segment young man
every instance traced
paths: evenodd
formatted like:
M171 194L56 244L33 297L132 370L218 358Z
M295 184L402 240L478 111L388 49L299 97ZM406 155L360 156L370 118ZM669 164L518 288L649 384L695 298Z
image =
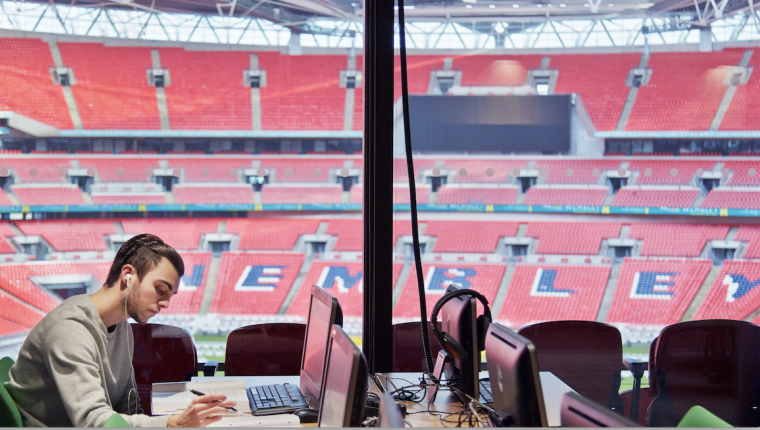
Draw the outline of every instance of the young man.
M177 292L184 269L183 261L176 251L155 235L141 234L127 241L117 253L105 283L95 294L74 296L66 300L48 314L32 330L21 348L18 359L10 371L10 380L5 385L18 407L26 426L76 427L101 427L116 411L134 427L202 427L219 420L219 416L236 403L219 394L210 394L194 398L189 408L178 415L151 417L144 415L140 407L132 366L134 346L129 317L142 324L168 306L170 298Z

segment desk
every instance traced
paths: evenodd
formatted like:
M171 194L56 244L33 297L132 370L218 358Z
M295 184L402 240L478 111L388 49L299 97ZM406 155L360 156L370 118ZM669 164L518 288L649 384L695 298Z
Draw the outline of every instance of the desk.
M558 427L560 423L561 400L564 394L573 390L558 378L549 372L539 372L547 416L547 421L550 427ZM425 413L413 413L417 412L426 412L429 408L425 398L422 402L400 402L406 405L408 414L406 419L415 427L443 427L438 417ZM299 385L300 381L300 376L259 376L249 377L240 376L236 377L193 377L192 381L199 381L217 379L244 379L246 387L262 385L289 383ZM430 411L449 412L457 412L462 411L464 407L455 395L448 390L440 389L434 403L430 405ZM411 372L413 373L384 373L399 387L407 385L418 384L421 373ZM368 386L370 392L379 393L378 387L371 379ZM488 378L488 372L480 372L480 378ZM410 381L410 384L405 384L402 380ZM304 425L311 427L315 425Z

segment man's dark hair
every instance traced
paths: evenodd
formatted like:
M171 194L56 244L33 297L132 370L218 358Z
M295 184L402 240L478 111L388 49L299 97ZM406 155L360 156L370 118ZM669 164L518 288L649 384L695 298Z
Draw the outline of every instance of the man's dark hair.
M119 278L123 266L127 264L134 266L138 280L141 281L146 274L156 268L160 262L162 258L166 258L173 266L181 278L184 274L184 264L182 259L175 249L168 245L157 236L150 234L141 234L133 237L124 243L116 254L114 261L110 269L105 285L110 288L115 285Z

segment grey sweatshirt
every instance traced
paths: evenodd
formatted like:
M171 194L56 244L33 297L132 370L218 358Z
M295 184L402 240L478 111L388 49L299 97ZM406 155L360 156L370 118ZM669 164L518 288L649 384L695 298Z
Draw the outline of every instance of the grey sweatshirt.
M134 427L166 427L169 416L151 417L142 414L132 371L130 352L134 352L134 342L130 327L126 321L115 325L109 333L88 294L70 297L44 317L29 334L20 351L18 360L10 370L10 380L4 384L17 405L26 426L68 427L101 427L116 411Z

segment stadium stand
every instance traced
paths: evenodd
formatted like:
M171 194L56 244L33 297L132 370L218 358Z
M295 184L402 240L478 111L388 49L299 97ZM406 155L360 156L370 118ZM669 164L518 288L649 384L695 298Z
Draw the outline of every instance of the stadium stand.
M22 333L30 328L11 321L6 320L0 317L0 336L6 336L18 334Z
M528 71L540 69L542 56L538 55L459 55L453 56L453 70L462 70L462 80L461 85L465 87L472 86L519 86L524 85Z
M226 233L240 234L239 250L272 250L289 251L293 249L299 236L305 234L315 234L321 221L313 219L283 218L251 218L247 219L231 219L227 221Z
M532 186L528 191L524 203L526 205L579 205L602 206L606 198L609 191L608 187L590 188L553 188L537 186Z
M729 230L729 226L723 225L691 224L659 223L632 223L629 238L644 240L641 250L641 256L676 257L699 257L708 240L724 240Z
M743 53L739 50L728 50L720 52L703 52L698 55L690 52L651 53L648 66L653 72L648 84L640 87L626 127L629 131L668 130L688 131L695 130L708 130L726 90L726 86L722 82L728 70L727 66L735 66L739 64Z
M697 169L702 169L705 171L711 171L715 165L715 160L696 160L634 159L629 164L628 170L640 172L635 183L639 185L688 185L691 181ZM647 169L651 170L651 175L647 176Z
M304 253L260 253L238 252L223 252L217 283L210 310L211 313L229 314L269 315L277 314L295 279L303 263Z
M618 170L621 160L611 159L585 160L581 159L541 159L536 161L536 166L539 170L543 168L547 169L547 174L544 183L551 184L594 184L598 183L601 175L603 175L605 170Z
M107 220L87 219L83 220L56 220L34 221L19 221L14 224L27 236L41 236L56 252L87 251L103 251L107 250L104 236L116 233L113 221Z
M167 202L164 193L154 194L122 193L92 193L92 197L95 204L102 205L129 204L166 204Z
M715 279L709 292L693 319L725 319L744 320L760 307L760 288L756 288L760 282L760 262L754 261L746 261L726 260L723 265L719 274Z
M433 236L437 238L433 252L480 253L491 253L495 252L498 240L503 237L514 237L517 233L518 223L514 222L490 221L432 221L427 221L426 236Z
M185 130L252 130L252 123L250 91L243 84L242 75L244 70L250 70L250 53L239 51L197 51L178 48L159 48L161 67L170 71L171 85L165 87L167 106L171 128ZM269 85L274 85L279 79L269 79ZM266 88L262 88L262 102L265 97L263 93ZM284 75L276 78L285 78L288 74Z
M208 157L205 156L201 158L173 158L168 160L168 164L170 168L179 168L183 170L187 182L233 182L238 180L240 170L252 168L251 159L242 157L234 158Z
M465 288L471 288L481 293L492 304L507 265L500 264L455 263L442 262L437 264L422 263L425 279L426 295L425 293L426 306L430 311L451 283L455 283ZM394 308L393 316L400 318L419 318L420 313L419 304L419 299L416 276L412 275L408 277Z
M72 43L60 42L58 46L65 65L73 69L76 85L71 86L84 129L129 129L156 130L160 129L160 120L155 88L148 85L146 70L152 68L150 48L141 47L105 46L100 43Z
M105 281L112 262L104 261L102 262L37 262L22 264L10 264L0 265L0 289L22 301L44 312L49 312L59 304L61 300L57 295L34 284L29 278L38 276L73 275L92 275L101 286Z
M150 233L158 236L168 244L178 250L197 250L200 244L201 234L216 233L219 219L215 218L195 218L190 220L186 219L177 220L163 219L123 219L121 223L126 234L135 234Z
M299 186L289 184L287 185L265 185L262 189L262 202L265 204L284 204L288 203L295 204L338 204L342 202L343 189L341 184L330 184L320 185L306 184Z
M4 88L3 94L0 98L0 110L15 112L37 120L43 121L55 127L69 129L73 127L66 103L60 86L53 83L49 69L53 64L51 52L48 44L39 39L27 38L0 38L0 64L6 65L0 72L0 87Z
M410 219L394 219L393 224L393 231L394 237L393 242L395 247L400 236L411 236L412 232L412 227ZM421 225L424 223L418 222L418 228L422 229Z
M708 208L725 208L748 209L760 209L760 188L756 188L751 190L743 190L740 188L726 189L720 187L711 190L701 205L701 207Z
M757 95L760 94L760 80L750 75L750 78L745 85L740 85L736 86L736 91L720 125L719 130L756 130L760 129L760 118L757 114L760 110L760 106ZM753 55L750 59L748 67L753 69L758 63L757 56ZM738 49L742 54L745 49Z
M347 68L347 55L283 55L278 52L259 52L259 67L267 72L267 86L261 88L262 126L264 130L343 130L345 89L338 86L340 73ZM240 82L241 71L235 70L236 75L232 82ZM243 70L247 70L250 66L246 66Z
M51 187L46 187L42 185L27 186L23 185L11 185L11 190L21 203L23 205L82 205L86 204L80 188L72 183L70 186L62 185Z
M22 330L32 328L41 320L44 315L40 312L20 302L7 294L0 291L0 321L6 320L8 322L14 323L21 326Z
M271 176L273 171L278 182L307 182L334 183L335 181L331 179L331 172L338 171L343 168L348 164L355 165L356 168L360 168L361 162L361 157L351 156L346 156L338 158L327 156L311 156L307 158L296 156L289 157L285 156L274 158L261 158L261 165Z
M670 187L666 189L643 188L635 185L620 188L610 206L645 207L691 207L699 194L699 190L695 189L682 189L678 187Z
M131 182L145 182L149 181L149 177L145 175L146 169L155 169L160 167L158 158L148 158L144 156L124 155L120 155L119 158L80 158L80 165L84 168L95 167L102 182L112 182L116 183Z
M395 158L393 161L393 182L396 184L408 184L408 172L406 160L404 159ZM414 172L417 177L415 179L419 180L421 169L432 169L436 167L436 160L416 157L414 159ZM503 180L507 180L505 176Z
M436 55L426 55L422 56L409 56L407 60L408 88L409 94L427 94L431 73L432 71L443 70L446 56ZM394 100L401 98L401 77L400 73L401 69L399 56L394 56ZM461 70L457 67L454 67L455 70ZM415 173L417 169L415 165Z
M337 261L314 261L298 293L288 309L287 314L292 315L304 316L308 315L309 307L310 285L318 285L338 299L344 316L352 316L361 317L363 313L363 280L362 276L363 266L362 261L354 262L335 260ZM395 262L393 270L393 278L394 286L399 275L402 265Z
M179 184L172 187L172 191L177 204L211 204L215 203L222 204L254 204L254 193L251 185L234 183L214 187L196 184Z
M363 251L363 222L359 219L331 219L325 234L338 236L337 241L332 251Z
M728 184L734 186L756 186L760 185L760 165L757 161L731 160L727 160L722 168L727 169L734 175L729 179ZM751 174L751 169L755 170L753 174Z
M759 315L756 317L751 321L753 324L760 325L760 315Z
M199 252L195 253L181 252L180 254L183 260L185 273L181 280L178 292L171 298L169 306L160 312L164 314L198 314L199 312L211 260L211 252Z
M527 160L504 160L486 159L482 160L472 159L455 159L444 162L444 168L452 169L456 171L456 183L468 184L473 183L480 183L503 184L507 181L510 175L515 168L526 169ZM466 174L462 175L462 168ZM488 172L490 168L493 172ZM407 167L404 163L404 169Z
M711 260L698 259L690 260L649 260L625 258L622 265L615 292L609 311L606 322L613 324L625 324L663 326L679 322L701 286L711 267Z
M410 204L411 198L410 196L409 185L403 184L394 184L393 195L393 204ZM417 204L426 204L428 203L431 190L431 186L423 184L416 184L416 196ZM363 188L359 187L352 187L351 193L351 202L355 203L355 197L354 188L357 189L356 195L360 195L359 193L363 191Z
M518 264L510 283L498 320L503 321L509 326L516 329L532 323L557 320L578 320L595 321L598 313L610 273L610 266L582 265L566 265L558 266L523 264Z
M70 158L47 158L23 156L17 156L15 157L4 157L0 161L0 167L7 167L13 170L23 183L62 183L63 179L59 172L59 168L71 168Z
M742 258L750 259L760 258L760 227L743 225L739 227L735 240L749 242Z
M519 192L518 186L504 187L494 187L484 188L480 186L444 185L439 188L436 203L439 204L470 204L513 205Z
M12 229L9 223L2 222L0 225L0 254L14 254L17 252L15 248L8 240L10 238L16 236L16 232Z
M589 222L583 223L559 222L555 223L545 222L532 222L527 225L526 237L539 238L536 254L585 255L599 255L602 239L617 238L620 236L621 223L593 223Z
M641 54L565 54L551 56L549 68L559 71L554 93L559 94L578 93L596 128L601 131L615 130L630 88L624 84L631 69L637 68Z
M0 189L0 206L16 206L16 204L10 200L10 199L7 195L4 190Z

